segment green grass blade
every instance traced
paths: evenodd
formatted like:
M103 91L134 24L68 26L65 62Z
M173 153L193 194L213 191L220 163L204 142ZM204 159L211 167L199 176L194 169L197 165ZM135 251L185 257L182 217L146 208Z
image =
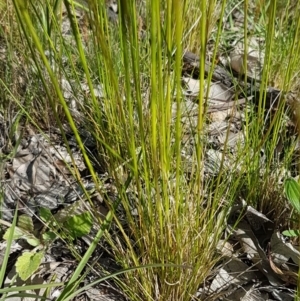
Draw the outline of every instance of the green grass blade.
M7 244L3 260L0 271L0 287L2 287L4 282L8 262L10 253L11 246L13 241L13 238L16 226L18 213L18 206L15 210L14 218L12 224L10 228L11 229L7 240Z

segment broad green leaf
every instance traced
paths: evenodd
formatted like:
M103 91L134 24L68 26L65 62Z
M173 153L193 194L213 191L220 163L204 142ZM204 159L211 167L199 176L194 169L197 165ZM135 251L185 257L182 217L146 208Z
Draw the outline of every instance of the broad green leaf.
M281 233L284 235L290 237L300 237L300 230L286 230Z
M46 208L42 208L44 207L40 208L39 213L40 218L45 222L47 223L48 222L53 219L53 216L50 210Z
M18 239L24 236L24 231L21 231L23 230L17 227L15 227L13 237L14 240ZM11 230L11 228L8 228L5 233L3 237L6 241L7 240L10 234Z
M81 237L89 233L91 229L92 225L92 218L89 212L85 212L81 214L73 216L66 221L65 226L70 232L71 234L74 238Z
M34 229L33 222L31 217L27 215L20 215L18 221L17 226L20 228L25 230L31 233L32 233Z
M32 234L33 235L27 235L23 238L26 239L27 243L34 247L39 246L41 243L39 239L37 238Z
M285 193L289 201L298 213L300 213L300 185L294 179L290 178L291 179L286 179L284 185Z
M16 270L23 281L26 281L38 268L39 267L44 256L44 252L32 253L34 252L24 252L18 259L16 263Z
M34 234L27 232L27 231L17 227L15 227L15 230L13 235L13 239L24 239L32 246L37 246L40 244L40 240L34 236ZM6 241L8 239L11 229L12 228L8 228L3 237Z
M50 231L49 231L45 233L44 232L42 236L44 241L48 242L51 241L55 240L57 237L57 236L54 232Z

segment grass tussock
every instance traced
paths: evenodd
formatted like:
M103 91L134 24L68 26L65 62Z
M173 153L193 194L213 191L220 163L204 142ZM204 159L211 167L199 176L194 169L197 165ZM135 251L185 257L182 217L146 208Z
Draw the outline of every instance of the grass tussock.
M91 176L99 191L104 184L98 174L106 172L113 181L117 197L106 199L110 212L105 221L96 221L105 226L98 234L97 239L103 238L109 245L109 251L122 268L146 266L126 273L118 279L118 284L130 300L191 300L201 285L212 275L215 265L221 257L218 246L223 238L229 211L234 201L241 197L261 211L268 213L276 220L285 205L280 180L292 163L294 140L288 141L285 116L284 95L280 96L279 106L274 110L267 108L265 89L271 85L286 91L293 89L298 92L299 51L298 30L300 22L295 8L293 15L274 1L264 5L257 5L253 16L249 15L246 0L244 7L234 3L244 14L245 29L241 34L246 45L250 36L247 25L251 17L260 22L255 29L263 35L264 62L256 111L250 104L244 112L244 144L236 148L230 169L226 164L226 156L231 153L227 147L228 131L217 172L212 176L205 174L206 153L210 146L206 132L209 122L206 98L213 68L219 54L219 43L226 44L221 51L227 51L231 37L226 35L222 21L233 8L227 1L149 1L119 0L118 21L109 22L107 7L103 1L24 1L14 0L13 5L2 3L1 36L0 42L7 51L9 64L4 68L0 59L0 86L6 91L1 96L1 113L6 116L19 114L16 123L29 124L44 131L54 125L60 129L64 144L69 145L65 130L66 123L74 134ZM204 67L200 68L197 124L189 129L188 137L182 122L182 105L186 100L182 87L182 56L187 49L199 54L200 66L204 66L209 51L212 65L211 73L206 77ZM89 132L96 144L92 155L83 143L82 129ZM74 289L69 285L59 300L63 300ZM284 152L278 153L278 140L287 145ZM81 270L93 250L91 247L80 265ZM26 92L18 84L20 76L26 83ZM79 268L74 275L74 282L80 273ZM115 231L106 231L112 223ZM290 2L287 7L300 6ZM189 149L188 161L184 154ZM23 62L14 67L16 60Z

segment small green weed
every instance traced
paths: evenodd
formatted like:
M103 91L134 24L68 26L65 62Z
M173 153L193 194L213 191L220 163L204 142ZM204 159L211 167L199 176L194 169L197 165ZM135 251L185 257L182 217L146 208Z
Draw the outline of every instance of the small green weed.
M62 223L57 222L48 209L41 208L40 213L41 218L46 225L42 231L35 231L33 221L31 217L27 215L21 215L18 220L16 227L9 227L4 235L4 239L8 240L11 235L11 231L13 231L12 240L25 239L29 245L35 247L34 249L28 252L24 252L18 259L16 263L16 270L23 281L27 280L39 267L47 249L57 238L71 240L84 236L90 232L92 225L92 219L89 212L85 212L81 214L69 217ZM58 230L63 229L63 232Z

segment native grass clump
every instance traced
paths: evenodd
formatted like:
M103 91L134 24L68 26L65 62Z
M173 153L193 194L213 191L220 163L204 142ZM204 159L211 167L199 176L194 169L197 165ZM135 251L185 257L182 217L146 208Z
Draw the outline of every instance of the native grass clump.
M39 133L43 136L42 149L30 159L36 173L27 171L23 179L31 183L29 192L38 208L32 213L43 222L43 233L36 233L31 216L23 217L30 226L20 232L20 223L15 216L4 236L9 246L23 235L35 249L22 257L35 262L31 269L25 269L22 258L16 263L17 271L23 280L34 275L48 249L58 240L67 243L79 264L63 287L59 300L70 300L90 285L81 288L80 284L91 270L99 276L93 285L111 278L128 300L201 300L218 293L204 284L208 281L210 285L227 255L224 247L248 213L249 207L265 215L265 219L277 225L287 224L286 215L281 215L286 203L282 182L286 177L297 175L297 127L299 118L297 109L299 42L299 4L290 2L284 8L280 1L242 3L221 1L122 1L26 1L15 0L0 6L2 12L0 39L0 84L4 92L1 97L0 117L7 122L8 130L4 130L5 147L1 153L4 162L9 162L26 145L21 142ZM70 171L60 171L57 177L66 176L81 200L83 193L88 212L75 213L70 222L61 222L46 202L36 203L45 199L52 186L36 196L37 183L32 175L40 172L37 159L52 143L53 132L66 154L54 162ZM101 271L93 253L107 253L119 267L115 274ZM68 189L57 205L69 208L70 194ZM82 254L77 250L76 241L82 239L88 246ZM7 250L0 279L3 284L9 254ZM51 222L42 217L45 212L51 217ZM291 15L289 7L297 7ZM78 156L82 158L82 165L78 165ZM4 64L3 52L8 63ZM2 194L5 201L5 185ZM101 206L96 204L101 198Z

